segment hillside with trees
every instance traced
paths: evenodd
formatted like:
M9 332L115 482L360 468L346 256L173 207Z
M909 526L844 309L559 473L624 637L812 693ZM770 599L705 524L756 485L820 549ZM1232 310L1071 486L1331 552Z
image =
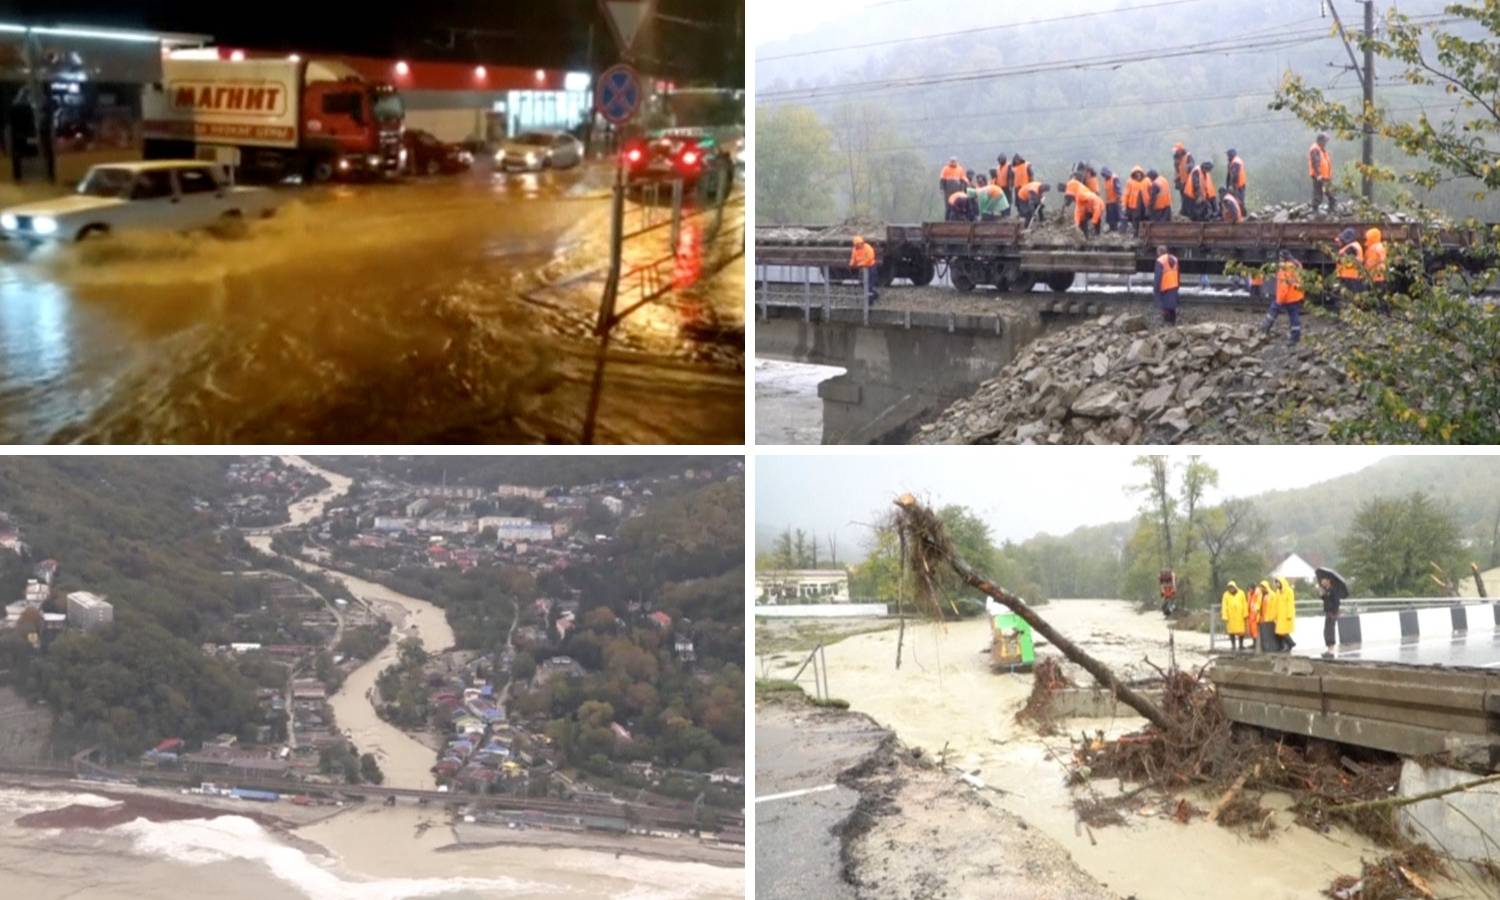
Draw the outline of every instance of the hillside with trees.
M942 218L936 172L950 155L977 171L988 170L999 152L1022 154L1046 181L1060 182L1078 159L1110 167L1124 176L1134 164L1166 170L1174 142L1183 141L1199 161L1212 158L1222 171L1226 150L1233 148L1247 161L1250 208L1287 201L1307 202L1305 154L1316 129L1299 121L1296 105L1276 96L1286 74L1294 71L1328 100L1358 104L1361 91L1332 19L1314 3L1284 0L1255 4L1180 2L1083 3L1073 0L1034 11L976 0L945 3L940 23L923 4L878 4L790 39L757 47L757 209L762 224L839 220L853 216L903 222ZM1416 84L1384 60L1377 67L1376 101L1391 122L1487 122L1483 109L1461 106L1440 84ZM1493 206L1479 193L1484 177L1477 168L1470 176L1380 184L1376 201L1385 204L1409 189L1415 201L1459 217L1495 218ZM1446 3L1400 3L1400 12L1418 24L1440 24L1471 40L1486 37L1483 28L1444 15ZM1357 184L1358 131L1345 121L1330 146L1339 180ZM1414 176L1426 168L1405 156L1402 134L1380 130L1375 160ZM1358 5L1338 4L1348 26L1358 28Z
M197 739L223 732L239 733L251 723L254 685L228 664L203 656L198 644L222 638L232 615L259 607L264 585L223 575L229 556L213 506L227 494L224 471L231 457L11 457L0 461L0 507L19 528L29 550L26 556L0 552L0 588L8 599L19 597L35 563L56 558L61 566L47 609L63 611L67 592L85 590L106 596L114 606L114 625L90 634L68 631L37 652L27 644L20 628L0 635L0 668L28 699L45 701L56 715L55 753L95 744L111 756L133 755L167 735Z

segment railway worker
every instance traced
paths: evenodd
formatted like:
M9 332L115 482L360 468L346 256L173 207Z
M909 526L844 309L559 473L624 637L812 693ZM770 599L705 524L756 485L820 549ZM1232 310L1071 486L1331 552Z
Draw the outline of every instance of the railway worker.
M1011 180L1011 166L1006 152L1001 152L997 158L997 167L992 172L991 183L998 186L1006 195L1007 204L1001 215L1007 218L1010 214L1010 209L1014 204L1015 200L1014 193L1015 187Z
M1278 650L1289 653L1296 645L1292 635L1295 629L1295 589L1285 577L1276 577L1275 632L1278 641Z
M1375 226L1366 231L1364 251L1364 262L1369 281L1369 289L1375 296L1377 309L1383 314L1390 312L1385 292L1388 267L1388 251L1381 230Z
M849 265L859 273L867 305L873 306L878 297L876 286L878 269L875 248L861 236L857 235L853 239L853 248Z
M1042 208L1044 195L1050 191L1050 185L1034 181L1031 181L1017 189L1017 215L1023 219L1024 227L1030 227L1034 217L1040 223L1045 223L1045 217Z
M1165 244L1157 247L1158 257L1156 261L1153 288L1153 297L1160 311L1163 324L1175 327L1178 306L1181 274L1179 259L1170 254Z
M1086 187L1096 195L1102 197L1101 185L1098 173L1091 164L1085 162L1080 164L1083 175L1083 182Z
M1365 252L1353 227L1343 229L1338 239L1339 247L1336 258L1336 273L1340 286L1340 292L1348 297L1352 301L1365 290L1363 275L1365 263ZM1339 297L1336 293L1330 303L1330 308L1337 313Z
M1140 223L1147 219L1149 183L1142 166L1136 165L1132 169L1125 185L1124 200L1125 218L1130 223L1132 235L1138 237Z
M969 221L973 218L971 210L973 188L961 188L950 194L947 200L946 221Z
M1293 346L1301 340L1301 311L1305 296L1302 280L1302 266L1288 250L1282 250L1277 274L1275 295L1262 326L1262 332L1268 334L1283 310L1287 313L1291 325L1290 342Z
M978 192L978 204L980 220L988 222L997 221L1009 210L1010 206L1005 192L993 179L981 186Z
M1227 152L1226 186L1237 198L1242 209L1246 208L1246 170L1244 160L1238 156L1237 151L1231 148Z
M1312 184L1312 209L1315 213L1326 195L1328 213L1335 212L1335 197L1332 190L1332 179L1333 165L1327 147L1329 137L1326 132L1320 132L1309 150L1308 161L1308 169Z
M1244 648L1248 615L1248 602L1246 596L1232 579L1222 595L1220 614L1233 649L1237 651Z
M1243 208L1238 197L1226 187L1221 189L1219 198L1221 217L1224 222L1231 224L1239 224L1245 220Z
M1173 186L1181 196L1185 189L1187 178L1192 166L1191 156L1180 141L1174 145L1173 152L1174 175ZM1185 194L1183 195L1182 214L1186 215L1187 211Z
M1171 189L1165 177L1160 175L1155 168L1147 171L1146 176L1150 184L1148 191L1148 213L1150 221L1167 222L1171 220Z
M1019 154L1013 154L1011 161L1011 185L1018 196L1021 188L1033 181L1039 181L1033 171L1033 167Z
M1246 594L1246 640L1250 649L1254 649L1260 645L1259 637L1264 601L1264 595L1262 585L1256 584Z
M1119 232L1122 228L1122 217L1121 213L1123 194L1121 179L1108 167L1104 167L1101 172L1103 180L1103 191L1102 196L1105 206L1105 222L1111 232Z
M1187 214L1193 221L1209 221L1217 216L1217 193L1211 174L1214 165L1210 159L1190 170L1186 187L1186 196L1189 202Z
M968 184L964 169L960 166L956 157L950 157L947 163L940 172L940 187L945 203L949 200L954 192L966 188Z
M1104 202L1099 195L1081 184L1074 195L1075 207L1075 224L1085 237L1100 235L1104 208Z
M1175 572L1171 569L1162 569L1159 574L1159 592L1162 599L1162 605L1161 609L1164 617L1171 617L1176 609L1176 601L1177 583Z

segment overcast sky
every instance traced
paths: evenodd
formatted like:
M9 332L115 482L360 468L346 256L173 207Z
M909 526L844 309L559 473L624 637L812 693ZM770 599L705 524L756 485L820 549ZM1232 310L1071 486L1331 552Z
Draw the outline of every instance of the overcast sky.
M865 544L870 530L861 524L875 521L894 497L908 491L937 504L958 503L969 506L989 523L997 540L1023 540L1041 532L1061 535L1081 525L1102 524L1132 517L1140 502L1124 488L1144 480L1132 462L1142 451L1138 448L1018 448L974 450L950 448L854 455L759 455L756 461L756 525L800 527L823 534L838 528L840 556L852 558ZM1220 471L1220 485L1209 501L1279 489L1302 487L1361 469L1392 453L1388 449L1355 447L1243 447L1203 449L1197 454Z

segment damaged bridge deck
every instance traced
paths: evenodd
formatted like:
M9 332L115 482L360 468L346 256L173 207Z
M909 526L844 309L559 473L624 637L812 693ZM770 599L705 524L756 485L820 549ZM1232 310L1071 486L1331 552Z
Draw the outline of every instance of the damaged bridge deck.
M1383 750L1411 757L1446 755L1461 763L1500 771L1500 672L1493 669L1403 665L1391 663L1260 655L1218 658L1208 672L1231 720L1245 724Z

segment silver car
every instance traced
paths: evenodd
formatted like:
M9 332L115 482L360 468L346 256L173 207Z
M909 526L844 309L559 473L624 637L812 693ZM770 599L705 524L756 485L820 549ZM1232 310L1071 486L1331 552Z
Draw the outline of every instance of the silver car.
M583 161L584 149L581 141L568 133L557 131L531 131L521 133L503 143L495 153L495 166L503 171L540 171L547 168L562 169L578 166Z

